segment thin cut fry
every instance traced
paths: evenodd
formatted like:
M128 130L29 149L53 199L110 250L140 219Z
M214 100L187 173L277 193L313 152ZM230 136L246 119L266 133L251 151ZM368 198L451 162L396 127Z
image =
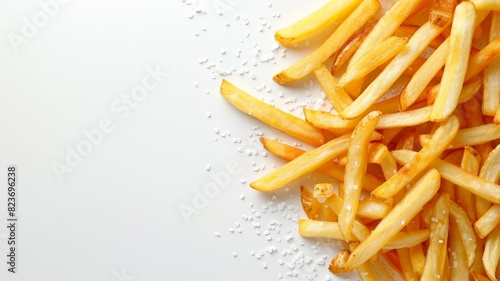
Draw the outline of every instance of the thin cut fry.
M359 6L346 18L326 41L318 48L310 54L297 62L287 69L277 74L273 78L275 82L282 84L289 84L302 78L311 72L318 66L325 62L332 54L339 50L341 46L379 10L380 4L375 0L366 0L361 2Z
M411 281L417 281L419 280L417 276L411 263L410 252L409 254L409 249L405 248L400 248L402 249L397 249L397 251L399 258L400 263L403 274L404 280Z
M405 46L394 58L391 62L378 76L363 92L351 105L338 114L341 116L350 119L360 116L364 112L379 99L393 84L402 74L404 71L418 56L428 45L432 40L442 32L443 28L437 26L430 23L426 23L413 35Z
M483 262L486 273L488 277L492 280L497 280L496 275L496 271L498 264L500 256L500 226L497 226L491 234L486 238L485 248L483 256Z
M337 82L335 79L324 65L321 65L313 71L324 92L329 101L331 102L333 107L336 111L340 111L350 105L353 101L351 97L342 89L336 90Z
M451 149L460 148L466 146L472 146L487 143L493 140L500 138L500 125L492 124L487 124L473 127L459 130L457 134L453 140L450 144L448 148ZM420 135L419 140L424 145L429 142L430 136L428 135Z
M324 219L323 216L321 203L314 197L308 189L303 186L301 186L301 202L303 209L309 219L320 220Z
M426 258L426 262L423 273L421 277L422 280L439 280L444 273L445 262L446 258L449 222L449 215L450 201L449 194L442 194L437 201L433 209L433 216L430 227L431 233Z
M464 210L460 206L454 202L451 202L450 209L450 213L456 226L463 245L466 250L467 256L467 263L469 268L472 266L476 257L477 241L475 235L474 229L472 228L472 224Z
M332 183L318 183L314 185L313 194L314 197L317 198L327 198L331 196L333 192L333 189L334 187Z
M381 112L375 111L370 113L364 118L360 122L356 127L351 135L349 147L347 153L347 162L344 180L344 198L343 207L339 214L339 224L346 241L350 241L351 232L354 222L355 215L357 211L361 189L364 179L364 175L366 172L368 147L372 133L373 133Z
M353 81L360 79L365 76L371 72L379 66L393 57L401 50L408 41L408 39L395 36L391 36L382 42L377 45L371 50L367 52L363 55L357 60L356 64L350 64L347 70L346 69L346 74L341 77L337 86L337 89L342 89L346 85Z
M445 26L451 22L453 15L454 7L455 9L456 0L437 0L432 3L430 14L429 17L429 21L434 24L441 26Z
M454 116L452 116L440 125L440 126L432 136L432 141L425 145L423 147L411 161L403 166L397 173L372 192L372 196L377 198L386 199L391 197L399 191L421 172L446 149L458 131L459 125L458 119Z
M321 131L305 121L295 116L284 112L253 97L236 87L228 81L223 80L221 86L220 92L224 98L241 111L260 120L265 123L305 142L314 146L318 146L324 144L324 137Z
M449 239L450 249L448 258L450 262L451 279L449 280L456 281L465 281L469 280L469 265L467 261L467 255L461 240L459 230L456 224L457 223L450 219L450 223L451 227L450 230Z
M343 240L343 236L338 225L338 222L327 222L315 220L307 219L299 219L298 225L299 227L299 234L304 237L319 238L324 238L338 240Z
M431 170L425 174L405 196L376 227L367 238L359 244L349 257L347 264L347 268L351 270L357 267L366 261L376 253L383 247L409 222L436 193L439 189L440 181L439 173L435 170Z
M500 11L500 0L475 0L471 1L473 2L477 10L491 10Z
M476 19L476 12L473 4L469 2L462 2L456 8L450 36L450 49L448 54L439 92L433 105L430 117L432 121L436 122L442 121L451 115L455 109L458 103L458 99L461 91L467 69L472 40L472 35L474 31L474 23Z
M489 63L484 72L483 83L484 84L483 95L482 111L484 115L493 116L495 115L496 111L500 104L500 83L498 83L498 77L500 77L500 58L497 58ZM490 31L489 38L491 42L500 36L500 11L496 11L492 13Z
M410 259L412 267L414 270L415 274L419 277L422 275L425 264L425 256L422 244L420 244L409 248ZM420 230L420 219L418 214L417 216L413 218L409 224L407 226L407 231L409 232L416 231Z
M347 16L362 0L332 0L322 7L304 18L296 22L290 26L279 30L275 34L275 39L283 45L286 46L290 46L304 40L314 34L323 29L337 20Z
M436 158L428 167L438 170L441 176L448 181L468 190L478 196L483 198L492 203L500 204L500 186L496 184L487 181L479 177L466 172L458 167L445 161ZM397 162L404 164L409 162L416 154L416 152L405 150L391 151Z
M425 229L412 232L401 232L397 234L394 238L383 247L384 250L389 250L393 249L406 248L412 247L420 244L429 239L430 233L429 229Z
M467 190L459 187L456 191L456 200L458 204L462 207L471 221L477 221L476 215L475 206L475 199L472 193ZM462 160L460 166L463 170L471 174L475 175L479 174L480 165L481 161L478 152L472 148L467 146L464 149Z
M429 115L431 110L431 106L427 106L417 109L411 110L395 113L385 114L381 116L377 125L377 129L384 129L398 127L409 127L424 123L429 121Z

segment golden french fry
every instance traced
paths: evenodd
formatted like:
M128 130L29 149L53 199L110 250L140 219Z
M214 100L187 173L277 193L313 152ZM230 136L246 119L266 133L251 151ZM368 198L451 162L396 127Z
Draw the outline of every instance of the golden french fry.
M472 224L466 213L459 205L452 201L450 207L450 213L456 226L463 245L466 250L467 256L467 263L469 269L473 264L476 256L477 242Z
M400 232L389 242L382 248L385 250L404 248L409 248L420 244L429 239L430 233L429 229L425 229L412 232Z
M262 138L261 137L261 141L264 147L273 154L287 161L291 161L305 153L306 152L296 147L290 146L270 139ZM345 168L339 165L334 162L327 162L318 168L317 171L340 181L344 181ZM373 190L382 183L379 179L374 176L370 174L365 174L365 181L363 185L363 189L369 191Z
M300 187L301 193L301 201L302 207L308 218L316 220L319 220L324 219L323 216L321 203L317 200L309 190L303 186Z
M342 45L359 29L379 10L380 4L375 0L364 0L355 9L339 26L323 44L310 54L297 62L285 70L277 74L273 78L273 80L280 84L289 84L301 79L314 70L318 66L324 63L334 53L339 50Z
M458 281L469 280L469 265L467 259L467 254L461 239L457 223L450 219L449 247L451 251L449 251L448 258L450 262L451 279L449 280Z
M446 39L432 54L422 66L418 69L402 92L400 96L400 105L402 110L405 110L415 102L430 82L444 65L446 60L446 56L448 52L450 40Z
M446 258L449 222L449 217L450 201L449 194L442 194L437 201L433 209L433 215L430 227L431 233L426 258L426 262L423 273L421 277L422 280L439 280L444 273L445 262Z
M392 155L393 154L388 153L383 159L381 163L380 161L380 166L384 175L384 178L387 180L393 176L397 173L397 163Z
M500 105L496 111L493 121L494 124L500 125Z
M492 280L497 280L496 275L496 271L498 264L500 256L500 226L498 226L487 236L486 240L483 257L483 262L484 268L488 277Z
M428 106L420 108L396 113L391 113L382 115L379 120L377 124L377 129L384 129L398 127L408 127L413 126L424 123L429 121L429 115L431 110L431 106Z
M344 119L339 116L338 115L320 111L309 109L304 109L305 119L314 126L320 128L328 130L336 134L340 134L341 133L345 134L353 131L353 130L362 118L352 119Z
M481 162L480 157L477 151L470 147L466 146L464 149L463 157L460 164L460 168L469 173L475 175L479 175L480 164ZM468 216L471 221L476 221L475 200L473 194L467 190L459 187L456 191L456 200L459 205L464 209Z
M363 218L371 219L376 220L385 217L390 210L393 205L384 201L374 200L370 197L366 197L366 198L360 201L358 207L357 211L356 216Z
M500 204L500 186L496 184L487 181L479 177L466 172L458 167L445 161L436 158L434 161L430 163L429 168L436 169L444 179L450 181L456 185L466 189L478 196L483 198L488 201L496 204ZM391 151L397 162L404 164L410 161L416 156L416 152L405 150Z
M391 62L377 77L363 92L353 103L341 112L338 114L342 117L350 119L358 117L379 99L394 83L402 74L404 71L418 56L429 44L430 42L442 32L443 28L437 26L430 23L426 23L413 35L405 46L394 58Z
M333 187L334 187L332 183L318 183L314 185L313 194L314 197L317 198L326 198L330 197L333 193Z
M415 148L416 136L416 130L414 129L407 131L403 136L402 135L399 139L396 145L395 150L399 150L403 149L412 150L412 152Z
M435 122L442 121L450 116L457 106L459 97L465 77L472 41L472 35L474 31L474 24L477 15L473 4L469 2L462 2L456 7L450 37L450 47L445 65L446 65L441 82L440 89L432 108L430 119Z
M400 26L399 26L395 33L395 35L399 36L400 37L411 37L417 31L420 26L421 25L411 25L405 24ZM429 42L429 47L435 48L436 49L446 40L445 36L441 35L440 35L434 39L430 44ZM426 60L422 58L424 61Z
M337 111L341 111L348 106L353 102L352 98L342 89L336 90L337 82L332 75L324 65L321 65L314 70L314 73L325 94L328 99L332 104L333 108Z
M339 225L346 241L350 240L351 233L359 202L359 199L361 192L367 165L367 156L369 142L381 113L380 111L375 111L370 113L364 118L360 122L356 127L351 135L349 147L347 153L347 161L346 170L344 178L344 198L343 207L339 214Z
M319 31L323 30L325 27L346 16L362 1L360 0L349 0L345 1L341 0L331 0L321 8L289 26L276 31L275 36L276 41L285 46L290 46L306 39Z
M351 37L340 49L336 56L334 57L334 61L331 68L331 73L333 74L348 61L357 50L363 41L372 29L376 22L371 22L373 23L368 23L361 29L353 35Z
M410 256L409 249L405 248L399 248L401 249L397 249L398 257L399 255L399 260L403 274L403 276L404 280L413 281L417 281L419 280L412 265Z
M452 116L443 122L432 136L432 141L425 145L423 147L411 161L403 166L396 174L385 182L371 193L376 198L386 199L391 197L398 192L422 171L427 168L429 164L441 154L448 146L458 132L459 124L458 119L454 116Z
M419 277L422 275L425 264L425 256L422 244L420 244L409 248L410 261L416 275ZM417 216L413 218L409 224L407 226L407 231L409 232L416 231L420 230L420 219L418 214Z
M329 266L329 270L334 274L340 274L352 271L352 268L350 271L347 267L347 261L349 257L350 253L348 250L341 250L335 257L331 262Z
M376 45L392 35L401 24L417 7L421 1L417 0L402 0L394 3L394 4L379 20L365 39L356 52L352 57L349 63L350 64L356 63L359 58Z
M500 58L497 58L489 63L484 72L483 82L484 86L483 91L483 96L482 111L484 115L495 116L496 111L500 104L500 83L498 83L498 77L500 77ZM500 11L494 11L492 13L490 31L489 38L491 42L500 36Z
M304 237L319 238L324 238L338 240L343 240L343 236L338 225L338 222L330 222L322 221L307 219L299 219L298 223L299 229L299 234Z
M460 148L466 146L472 146L487 143L493 140L500 138L500 125L492 124L487 124L463 129L459 130L455 137L447 149L453 149ZM420 135L419 140L421 144L426 145L430 139L430 135Z
M469 83L466 85L464 85L460 93L459 99L458 100L458 104L461 104L466 102L473 98L479 91L482 84L482 81L479 79ZM438 91L431 90L434 88L430 88L432 89L428 91L427 96L427 102L429 105L434 103L437 95Z
M298 157L279 168L251 183L250 184L251 187L257 190L269 192L278 189L291 182L311 172L316 170L324 164L330 162L347 151L349 144L349 135L344 135L329 142L313 150L304 153Z
M321 131L305 121L297 117L282 111L255 98L236 87L228 81L224 80L222 82L220 91L223 97L239 110L255 118L296 138L314 146L318 146L324 144L324 137Z
M476 229L476 232L480 238L485 238L496 226L500 224L500 205L496 204L494 204L489 208L487 212L482 215L474 224L474 228Z
M475 272L472 273L474 280L475 281L492 281L489 278L480 273L475 271Z
M408 41L409 39L395 36L391 36L375 46L358 59L355 64L350 64L345 73L340 79L336 89L342 89L344 86L365 76L384 63L395 56L404 46Z
M371 280L381 280L394 281L394 277L390 275L379 260L375 259L375 260L367 262L369 267L370 267L374 279L368 279ZM363 272L360 272L360 275L363 276ZM365 278L362 277L363 280L367 280Z
M362 264L369 259L388 243L401 229L407 225L410 221L422 208L438 191L440 184L440 178L439 173L435 170L431 170L425 174L405 196L380 222L367 238L361 242L349 257L347 264L347 268L352 270Z

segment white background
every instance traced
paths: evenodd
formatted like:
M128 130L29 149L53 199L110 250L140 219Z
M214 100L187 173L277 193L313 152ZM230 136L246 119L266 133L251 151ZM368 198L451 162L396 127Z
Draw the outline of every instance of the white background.
M293 22L328 1L273 0L259 1L200 0L189 5L189 0L95 1L72 0L60 5L46 23L36 25L37 31L18 45L11 43L13 36L23 36L23 28L44 10L39 4L50 2L0 0L0 177L0 260L0 280L128 280L279 280L278 275L283 274L284 280L325 280L328 264L340 246L320 240L315 252L314 240L301 238L297 233L294 218L303 216L296 182L273 194L261 194L248 187L247 183L284 163L271 155L265 156L258 140L260 133L269 138L277 137L290 144L297 142L234 109L217 93L221 80L225 78L256 96L300 117L302 106L317 108L327 107L312 76L291 87L280 87L272 81L271 76L308 52L304 43L285 52L273 40L274 31ZM16 275L7 272L6 185L7 167L10 163L18 166L18 245ZM83 132L97 129L104 118L111 120L113 128L92 151L59 180L53 168L55 162L66 166L67 148L74 149L86 139ZM125 117L111 108L148 76L147 68L159 69L170 74ZM215 183L219 190L191 215L182 215L180 207L193 206L193 200L206 186ZM287 264L300 252L314 260L297 270L295 278L289 277ZM227 163L237 163L238 169L223 184L217 183L211 175L229 174ZM257 214L271 201L275 208L282 202L297 209ZM264 233L273 220L282 225L270 232L271 242ZM326 264L311 268L323 255L327 255ZM261 249L266 253L259 260L255 257ZM265 250L271 245L277 248L272 254ZM342 277L358 280L356 274ZM245 220L242 215L253 217L253 221ZM260 222L260 228L254 228L253 222ZM226 10L218 16L217 9ZM234 68L230 75L222 75Z

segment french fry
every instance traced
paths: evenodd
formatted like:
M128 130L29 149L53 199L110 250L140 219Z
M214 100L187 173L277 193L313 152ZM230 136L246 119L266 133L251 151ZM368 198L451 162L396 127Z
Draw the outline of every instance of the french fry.
M489 278L478 272L473 272L472 275L473 275L474 281L492 281Z
M450 213L456 226L463 245L466 250L467 256L467 262L468 268L472 267L476 256L477 242L472 224L464 210L457 204L452 201L450 207Z
M399 26L395 33L395 35L399 36L400 37L411 37L417 31L420 26L421 25L403 25ZM435 48L436 49L446 40L445 36L441 35L440 35L434 39L430 44L429 42L429 47Z
M412 129L407 132L402 136L401 136L396 145L395 150L398 150L405 149L414 151L415 147L416 135L416 130Z
M474 23L476 19L476 12L473 4L469 2L462 2L456 8L450 36L450 49L447 56L446 65L441 82L441 86L439 92L433 105L430 117L431 121L438 122L442 121L451 115L457 106L459 97L465 77L472 41L472 35L474 31Z
M500 204L500 186L496 184L487 181L479 177L466 172L458 167L445 161L438 159L436 159L429 164L429 168L437 170L443 178L455 184L456 185L466 189L478 196L483 198L488 201L493 203ZM391 151L397 162L403 164L408 163L416 154L416 152L405 150Z
M410 162L406 164L392 177L385 182L371 193L375 198L386 199L391 197L399 191L421 172L446 149L458 131L459 125L458 119L454 116L452 116L440 125L440 126L432 136L432 141L425 145Z
M431 110L431 106L427 106L421 108L395 113L391 113L382 115L379 120L377 124L377 129L384 129L398 127L409 127L424 123L429 121L429 115Z
M288 134L313 146L318 146L324 144L324 137L321 131L305 121L297 117L282 111L255 98L246 93L224 79L222 82L220 91L223 97L239 110L263 122Z
M458 100L458 104L461 104L466 102L473 98L479 91L482 84L482 80L478 79L463 86ZM433 91L431 87L431 90L428 91L427 96L427 102L429 105L433 104L438 93L437 91Z
M366 25L353 35L351 37L340 49L338 53L334 58L334 61L332 65L331 70L332 75L349 60L352 56L357 50L363 41L373 28L376 22L369 23L369 21Z
M463 157L460 164L460 168L469 173L475 175L479 174L480 165L481 161L479 156L477 152L473 148L466 146L464 149ZM462 206L471 221L476 221L475 199L472 193L467 190L459 187L456 191L456 200L459 205Z
M392 206L392 205L388 203L383 201L373 200L368 197L363 200L359 201L359 205L355 216L362 218L366 218L375 220L383 218L388 213ZM342 198L338 195L334 193L325 202L326 205L336 213L340 213L344 202Z
M324 6L288 27L278 30L275 34L275 40L285 46L291 46L308 38L322 29L338 20L343 18L349 14L362 0L349 0L345 1L339 0L331 0Z
M433 218L430 227L431 233L426 258L426 262L423 273L421 277L422 280L438 280L444 273L445 262L447 250L448 231L449 225L449 217L450 201L449 194L442 194L437 201L433 209Z
M467 255L461 240L459 230L456 224L453 220L450 220L450 226L449 241L450 249L448 257L450 263L451 279L449 280L458 281L469 280L469 265L467 261Z
M414 11L421 1L415 0L403 0L401 1L397 1L379 20L365 39L351 59L350 64L356 63L358 59L368 51L375 45L381 42L393 34L396 30L407 17Z
M299 229L299 234L304 237L317 238L324 238L338 240L343 240L343 236L338 225L338 222L329 222L307 219L299 219L298 223Z
M472 146L487 143L493 140L500 138L500 125L492 124L487 124L483 125L477 126L471 128L467 128L459 130L455 137L447 149L452 149L461 148L465 146ZM431 135L420 135L419 138L420 142L424 145L428 143Z
M394 281L394 278L389 274L380 261L376 259L376 260L371 261L367 262L370 268L374 278L373 280L381 280ZM360 271L360 275L362 276L362 274Z
M273 80L280 84L290 84L304 77L311 72L318 66L324 63L334 53L339 50L342 45L359 29L380 9L380 4L375 0L368 0L364 1L361 1L360 5L347 17L324 43L309 55L303 58L285 70L277 74L273 78Z
M339 114L341 117L349 119L355 118L359 116L378 100L393 84L401 75L404 71L418 56L428 45L430 42L442 32L443 28L437 26L430 23L426 23L413 35L405 46L394 58L391 62L363 92L353 103L341 112Z
M397 251L399 258L400 263L403 274L404 280L413 281L417 281L419 280L411 263L410 252L409 254L409 249L405 248L399 248L401 249L397 249Z
M354 237L359 241L366 239L370 233L370 231L363 223L356 219L355 218L353 225L352 232ZM335 194L332 195L332 196L325 201L325 204L338 215L340 215L340 214L344 200Z
M493 205L476 221L474 225L479 236L482 238L486 237L500 222L500 205ZM488 181L493 183L497 183L500 177L500 171L497 166L500 165L500 146L497 146L489 155L482 167L478 176Z
M321 203L314 197L308 189L303 186L300 187L301 193L301 202L303 209L309 219L320 220L324 219L322 209Z
M410 261L416 275L419 277L422 275L425 264L425 256L422 244L420 244L409 248ZM409 232L416 231L420 230L420 219L418 214L417 216L413 218L407 226L407 231Z
M447 39L436 49L422 66L418 69L402 92L400 96L400 106L402 110L405 110L415 102L430 82L444 65L446 60L446 56L448 52L450 40Z
M386 156L390 154L389 153L388 147L380 143L370 143L368 147L367 156L367 163L372 164L381 164ZM347 163L347 155L338 159L338 163L345 166Z
M497 226L490 234L486 239L485 247L484 249L483 260L484 268L488 277L492 280L497 280L496 275L496 271L498 264L500 256L500 226Z
M389 242L383 247L383 250L387 250L405 248L409 248L420 244L429 239L430 233L429 229L425 229L412 232L400 232Z
M336 90L337 82L332 75L324 65L322 65L313 70L316 78L320 84L325 94L328 99L332 104L333 108L337 111L341 111L348 106L353 102L352 98L342 89Z
M335 257L331 262L329 266L329 270L334 274L340 274L352 271L347 268L347 261L349 257L350 253L348 250L341 250Z
M279 168L255 181L249 184L251 187L257 190L269 192L280 188L288 183L316 170L324 164L330 162L347 151L349 143L349 135L344 135L325 144L313 150L304 153L298 157Z
M425 174L405 196L387 215L376 227L366 239L362 241L349 257L347 264L347 269L352 270L365 262L382 248L407 224L438 191L440 178L439 173L435 170L431 170Z
M482 215L474 224L474 228L476 229L476 232L480 238L485 238L496 226L500 224L500 205L494 204L489 208L487 212Z
M495 116L496 111L500 104L500 83L498 83L498 78L500 75L500 58L497 58L491 61L484 71L483 84L484 85L483 94L482 111L484 115ZM489 38L491 43L496 38L500 37L500 11L493 11L492 15Z
M305 119L315 127L325 129L330 131L336 134L345 134L353 131L353 130L362 118L352 119L345 119L335 114L308 109L304 109Z
M306 152L296 147L290 146L270 139L262 138L261 137L261 141L264 147L273 154L287 161L291 161L305 153ZM334 162L327 162L318 168L317 171L338 180L342 181L344 180L345 168L339 165ZM365 180L363 185L363 189L370 191L374 190L378 186L382 183L379 179L370 174L365 174Z
M344 198L343 207L339 214L339 225L346 241L350 240L351 233L359 202L359 199L361 192L367 165L367 158L368 146L381 112L379 111L375 111L370 113L364 118L360 122L356 127L351 135L349 147L347 153L347 161L346 170L344 178Z
M395 36L391 36L375 46L374 48L367 52L358 59L355 64L350 64L346 71L346 74L342 76L336 88L338 90L343 88L351 82L362 78L387 61L395 56L404 46L408 41L408 39Z

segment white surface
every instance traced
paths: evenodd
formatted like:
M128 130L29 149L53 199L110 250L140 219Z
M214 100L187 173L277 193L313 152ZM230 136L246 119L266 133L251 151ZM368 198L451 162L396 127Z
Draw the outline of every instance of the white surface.
M16 48L8 41L14 32L21 37L25 18L30 21L43 10L37 1L4 1L0 3L0 99L0 183L6 187L6 165L16 164L19 170L18 217L18 274L8 274L5 262L0 263L0 280L128 280L279 280L278 274L283 274L284 280L304 280L316 272L315 280L325 280L328 263L340 246L321 243L316 255L312 247L316 240L301 239L296 230L296 224L281 211L261 214L259 219L251 210L258 212L276 196L275 207L282 202L299 207L298 183L290 184L288 193L283 190L273 194L261 194L250 189L247 183L284 162L272 156L262 157L263 150L258 140L259 129L267 137L281 137L290 144L292 140L232 108L217 92L223 75L212 72L218 69L249 71L240 76L236 71L225 77L252 94L289 111L300 115L300 103L307 100L307 106L318 108L321 95L316 83L309 77L294 87L283 88L272 81L272 75L293 62L308 50L302 45L287 51L284 59L273 38L274 31L322 5L327 1L271 0L266 1L200 0L199 7L207 13L196 12L189 0L95 1L72 0L57 5L59 9L37 33ZM114 129L77 165L59 181L53 169L54 162L66 165L67 147L74 149L86 139L82 131L96 129L103 120L110 120ZM114 106L120 106L120 96L127 95L148 76L148 68L157 68L170 75L126 116ZM192 206L196 191L215 183L221 191L186 221L178 209L183 204ZM0 189L0 261L6 260L6 189ZM289 262L301 251L315 260L297 270L297 278L287 276ZM237 163L238 170L230 175L227 185L215 182L211 174L228 173L227 163ZM267 225L274 220L281 222L279 235L274 229L268 242L264 234ZM326 264L313 272L310 266L326 254ZM251 222L242 218L242 214L254 217L253 221L260 223L261 236ZM260 260L249 253L264 250L265 254ZM271 254L265 251L268 246L275 246L278 251ZM294 237L290 242L285 241L288 229ZM217 7L227 9L223 15L216 14ZM274 60L259 62L272 53ZM292 254L282 257L281 252L291 249ZM257 156L248 156L247 151L257 151ZM253 172L263 164L266 171ZM292 213L304 218L302 210ZM242 233L238 233L236 223L240 223ZM227 130L231 136L221 137ZM345 277L359 280L355 275Z

